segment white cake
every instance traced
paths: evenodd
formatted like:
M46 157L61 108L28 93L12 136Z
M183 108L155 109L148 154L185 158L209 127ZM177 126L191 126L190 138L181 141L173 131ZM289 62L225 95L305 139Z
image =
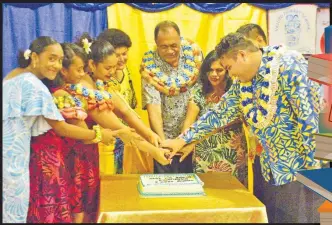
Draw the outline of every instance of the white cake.
M196 174L190 173L188 174L147 174L141 175L138 185L138 190L142 198L143 197L196 197L205 195L203 188L204 183L200 179Z

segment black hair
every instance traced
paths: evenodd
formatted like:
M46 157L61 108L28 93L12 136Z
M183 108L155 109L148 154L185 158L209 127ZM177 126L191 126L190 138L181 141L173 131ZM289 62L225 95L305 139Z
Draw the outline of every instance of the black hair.
M243 25L239 28L238 28L236 32L242 33L244 35L248 38L252 38L255 39L258 35L262 36L265 42L267 43L267 40L266 35L263 30L259 25L251 23Z
M20 68L25 68L29 66L31 62L31 56L32 52L34 52L39 55L39 54L43 52L46 47L50 45L57 44L58 42L52 38L47 36L41 36L37 38L30 44L29 49L31 52L30 57L27 59L25 59L24 54L25 51L19 51L18 58L18 64Z
M217 55L215 50L212 50L206 57L203 61L202 64L200 68L200 76L199 74L203 87L202 86L203 95L205 96L211 92L212 90L213 92L213 88L208 78L208 73L210 72L212 63L219 60L219 58ZM225 81L223 82L226 82L225 92L228 91L232 84L232 80L228 74L227 70L225 76Z
M83 47L83 39L87 38L86 39L90 42L92 42L92 43L90 47L91 52L89 52L88 57L88 59L92 59L95 63L99 63L103 61L105 58L106 57L115 53L115 50L111 43L103 39L98 40L94 40L90 37L88 33L85 32L81 37L77 43L79 46Z
M235 33L230 33L221 39L220 43L215 47L216 52L219 58L224 55L231 53L233 54L233 57L235 57L235 52L236 54L238 50L247 50L253 52L257 51L260 49L258 47L254 45L252 41L246 38L243 34L237 32Z
M77 45L78 44L70 43L62 43L61 45L63 49L64 53L64 56L62 64L63 67L68 68L72 63L74 56L76 56L82 59L85 65L87 64L88 58L86 53L82 47Z
M62 43L61 46L64 52L64 57L62 63L62 65L63 67L68 69L71 64L72 64L74 56L75 57L76 56L82 59L85 67L87 64L88 59L87 55L82 47L78 46L77 44L65 42L66 43ZM61 71L59 71L56 77L53 81L45 83L49 87L58 87L63 85L65 83L64 82L61 76Z
M113 28L105 30L103 32L98 35L97 40L101 40L102 39L107 41L112 44L114 48L123 47L131 48L132 44L130 37L123 31L119 29Z
M160 30L164 30L169 27L173 27L175 29L179 36L180 36L180 30L178 26L175 22L167 20L165 21L163 21L157 24L154 31L154 37L155 41L156 41Z

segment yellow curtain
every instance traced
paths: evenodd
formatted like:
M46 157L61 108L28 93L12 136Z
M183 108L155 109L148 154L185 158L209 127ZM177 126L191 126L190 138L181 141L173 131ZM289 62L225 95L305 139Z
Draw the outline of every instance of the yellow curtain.
M145 12L122 3L117 3L107 7L108 21L108 27L121 29L129 35L133 44L130 50L129 55L128 66L132 74L133 83L138 101L138 108L136 111L147 125L149 124L148 120L147 113L141 109L141 77L139 73L139 66L144 52L154 47L154 29L157 24L164 20L170 20L177 23L181 32L181 36L189 38L197 43L202 49L204 56L213 49L223 36L230 32L234 32L242 25L248 23L255 23L261 26L266 34L267 32L267 14L265 10L244 3L233 9L219 14L203 13L192 9L183 4L166 11L155 13ZM249 188L252 192L252 179L249 179ZM251 167L249 169L249 177L252 177Z

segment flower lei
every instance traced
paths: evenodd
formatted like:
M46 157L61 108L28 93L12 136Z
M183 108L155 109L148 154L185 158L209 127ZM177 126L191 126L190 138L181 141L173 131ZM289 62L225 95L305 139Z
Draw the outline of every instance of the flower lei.
M114 78L110 78L112 79L106 82L101 81L103 80L96 80L96 86L99 91L105 91L105 87L106 89L106 91L111 90L118 92L118 97L122 99L125 104L127 105L128 109L134 113L138 118L142 118L135 112L136 111L132 109L129 104L119 92L121 90L121 86L118 85L120 85L118 81L117 82ZM120 88L120 89L118 88L119 86Z
M144 54L141 66L146 73L142 73L142 77L155 87L158 91L171 96L179 95L180 93L185 92L195 83L198 77L199 70L201 63L202 59L200 50L198 46L194 43L181 37L181 47L183 51L185 59L185 62L183 70L180 76L176 78L172 78L163 73L160 69L156 64L154 60L154 51L148 51Z
M105 91L100 91L91 89L84 87L80 84L65 84L65 89L70 93L76 96L81 96L87 100L88 104L88 110L92 110L96 108L97 107L101 110L105 109L106 108L110 108L112 111L114 107L111 94Z
M60 112L64 117L64 118L69 119L75 118L81 120L85 120L87 116L87 114L82 108L82 103L78 98L68 95L63 96L53 97L53 100Z
M116 91L120 92L121 90L121 86L120 84L115 78L111 77L109 81L103 82L103 81L98 79L96 82L96 86L99 91L107 91L109 88L115 91ZM107 90L105 90L105 85L106 87Z
M279 59L282 53L285 49L279 46L275 46L267 55L268 57L268 61L266 64L266 73L263 80L262 85L262 92L256 101L254 99L254 88L256 84L255 80L243 83L240 83L240 94L242 109L245 117L248 123L259 129L266 127L268 125L275 114L277 107L276 108L277 97L275 93L278 87L277 79L279 71Z

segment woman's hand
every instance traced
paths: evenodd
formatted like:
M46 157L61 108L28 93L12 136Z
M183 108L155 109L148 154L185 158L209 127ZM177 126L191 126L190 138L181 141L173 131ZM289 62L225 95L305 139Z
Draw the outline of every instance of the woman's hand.
M172 159L175 154L181 149L182 149L185 144L186 146L186 142L182 139L179 138L175 139L170 139L166 140L161 143L161 147L166 148L168 148L172 150L170 155L169 158Z
M182 153L181 157L179 161L181 163L195 148L195 143L191 143L182 148L179 152Z
M109 129L101 129L102 140L100 141L106 145L109 145L115 142L115 140L114 131L113 131Z
M162 165L164 166L170 164L170 161L167 156L168 155L170 154L170 151L165 149L158 148L154 148L150 153L152 157Z
M132 142L139 141L144 141L144 139L139 135L135 132L135 129L127 127L126 128L118 129L120 130L113 131L114 136L120 138L124 143L125 144L132 144Z
M158 147L161 142L162 142L160 137L158 136L160 135L158 135L152 131L151 131L148 137L147 138L148 141L155 146Z

